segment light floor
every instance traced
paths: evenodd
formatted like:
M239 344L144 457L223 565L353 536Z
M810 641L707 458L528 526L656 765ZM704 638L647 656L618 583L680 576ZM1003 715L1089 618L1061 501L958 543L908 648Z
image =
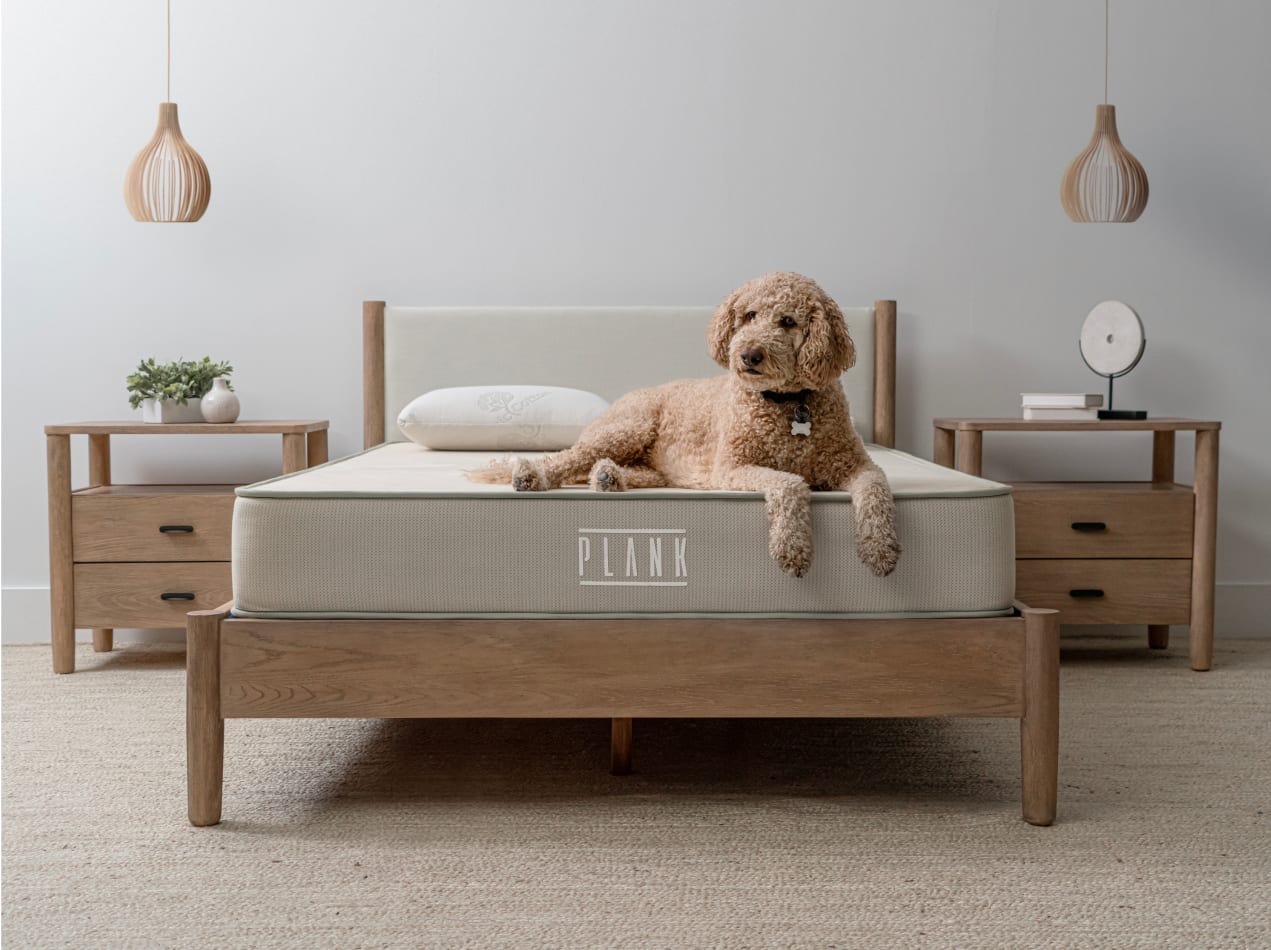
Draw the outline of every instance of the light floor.
M636 774L619 780L607 775L607 724L594 721L232 721L227 724L225 819L218 828L193 829L185 821L182 651L170 646L126 648L110 655L79 654L80 673L52 675L47 647L3 647L3 935L6 947L414 947L418 946L1201 947L1271 946L1271 641L1220 641L1213 673L1190 673L1183 643L1160 655L1129 639L1065 644L1060 822L1049 830L1027 826L1017 818L1017 729L1009 721L637 721Z

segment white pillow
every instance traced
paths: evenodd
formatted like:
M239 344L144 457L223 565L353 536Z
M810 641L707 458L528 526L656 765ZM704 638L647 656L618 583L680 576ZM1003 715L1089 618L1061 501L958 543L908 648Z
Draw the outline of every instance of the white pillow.
M594 393L562 387L514 385L493 385L446 388L431 391L416 398L399 412L398 426L409 439L428 448L443 450L556 450L572 447L585 426L608 409L608 402Z

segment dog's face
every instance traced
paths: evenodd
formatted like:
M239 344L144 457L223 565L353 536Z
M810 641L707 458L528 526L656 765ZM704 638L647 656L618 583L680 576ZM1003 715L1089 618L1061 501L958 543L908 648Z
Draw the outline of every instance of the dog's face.
M813 280L794 273L774 273L749 281L729 295L717 309L707 334L711 357L747 386L757 390L790 391L825 388L855 363L855 351L841 309Z

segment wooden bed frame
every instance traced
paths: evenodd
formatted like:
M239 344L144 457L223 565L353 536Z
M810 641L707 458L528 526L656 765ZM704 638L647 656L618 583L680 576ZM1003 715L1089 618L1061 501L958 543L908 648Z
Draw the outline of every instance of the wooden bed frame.
M611 770L618 775L630 771L633 719L656 717L1006 717L1020 720L1023 820L1048 826L1055 818L1058 762L1058 613L1017 604L1013 616L981 619L508 619L350 620L232 618L227 605L187 616L187 768L189 821L196 826L215 825L221 818L225 719L273 717L443 718L513 717L611 719ZM875 443L895 446L895 301L875 303ZM364 427L367 447L384 441L384 302L364 304Z

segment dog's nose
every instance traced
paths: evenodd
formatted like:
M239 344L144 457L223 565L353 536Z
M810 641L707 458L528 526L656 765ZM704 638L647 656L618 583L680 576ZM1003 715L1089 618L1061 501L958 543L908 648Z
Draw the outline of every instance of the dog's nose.
M762 363L764 358L764 354L762 350L757 348L748 348L741 351L740 356L743 363L746 367L755 367Z

